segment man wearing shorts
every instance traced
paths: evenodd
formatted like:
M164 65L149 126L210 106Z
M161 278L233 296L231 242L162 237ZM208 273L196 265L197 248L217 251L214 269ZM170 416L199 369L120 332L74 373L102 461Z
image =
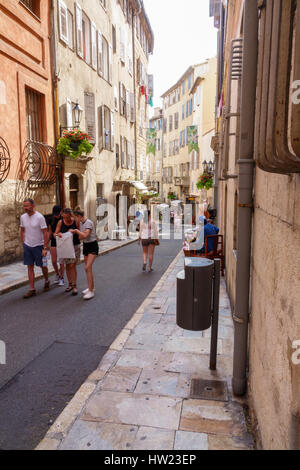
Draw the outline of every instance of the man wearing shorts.
M47 225L44 216L35 210L35 202L31 199L26 199L24 202L24 209L25 213L21 216L20 225L20 236L24 249L24 263L28 268L28 274L30 289L24 296L25 300L36 295L36 292L34 282L34 265L41 267L45 280L44 291L49 291L50 285L48 275L48 270L47 266L43 266L43 257L47 256L48 235L47 230Z

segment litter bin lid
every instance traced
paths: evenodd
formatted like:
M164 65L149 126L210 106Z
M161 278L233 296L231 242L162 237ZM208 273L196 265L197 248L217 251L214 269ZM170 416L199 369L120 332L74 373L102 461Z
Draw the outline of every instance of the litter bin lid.
M198 258L190 257L192 258L187 257L186 259L185 257L185 266L188 267L194 268L199 267L203 267L203 268L212 266L215 263L213 262L215 261L204 258Z
M183 270L181 271L177 274L177 279L185 279L185 271Z

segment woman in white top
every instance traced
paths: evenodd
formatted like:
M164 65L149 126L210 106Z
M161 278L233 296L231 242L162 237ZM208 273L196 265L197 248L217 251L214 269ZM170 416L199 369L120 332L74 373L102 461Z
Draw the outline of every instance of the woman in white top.
M151 211L149 210L146 214L146 223L143 219L140 224L139 241L139 245L142 240L143 254L143 271L146 271L147 260L149 256L149 272L153 271L152 267L154 255L155 246L159 245L159 238L158 229L156 224L151 218Z

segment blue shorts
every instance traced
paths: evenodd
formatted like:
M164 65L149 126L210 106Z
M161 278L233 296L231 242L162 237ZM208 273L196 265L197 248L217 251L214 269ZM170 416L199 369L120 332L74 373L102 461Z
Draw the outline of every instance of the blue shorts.
M24 253L23 257L24 261L24 265L29 266L34 266L34 264L39 267L43 266L42 260L42 256L43 246L31 247L30 247L25 244L24 245Z

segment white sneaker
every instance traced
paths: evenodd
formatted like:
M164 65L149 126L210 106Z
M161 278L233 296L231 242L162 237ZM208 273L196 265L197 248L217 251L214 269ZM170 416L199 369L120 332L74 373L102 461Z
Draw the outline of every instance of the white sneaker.
M54 282L54 284L59 284L60 278L59 274L58 276L57 274Z
M87 294L89 292L89 288L88 288L83 291L82 292L83 295Z
M95 293L88 290L88 293L83 296L84 300L89 300L93 298L94 298L95 294Z
M58 286L62 287L63 285L64 287L64 279L62 278L60 278L58 284Z

